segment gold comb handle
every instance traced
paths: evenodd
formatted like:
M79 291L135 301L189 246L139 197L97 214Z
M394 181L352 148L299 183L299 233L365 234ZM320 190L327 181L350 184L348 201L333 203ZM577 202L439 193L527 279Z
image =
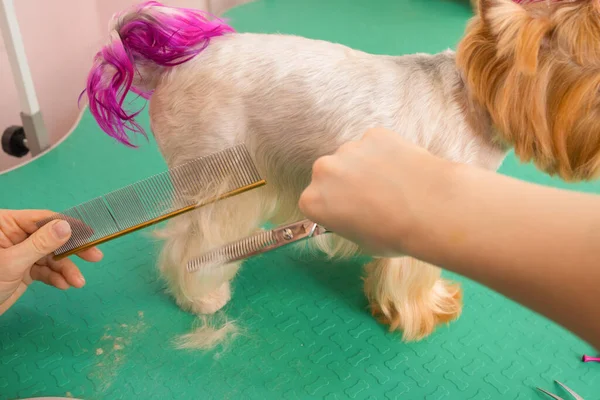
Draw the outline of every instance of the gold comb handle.
M191 211L211 203L225 199L265 185L266 181L261 176L248 149L241 143L211 154L193 160L98 197L56 214L37 223L38 228L56 219L64 219L70 223L72 230L71 238L62 246L54 252L54 259L61 259L89 248ZM215 195L198 203L195 197L214 188Z
M136 225L115 233L90 242L65 252L66 253L58 254L53 256L54 260L59 260L112 240L120 237L159 223L188 212L221 200L223 200L262 186L266 184L266 180L261 180L248 185L208 199L202 202L187 206ZM83 226L69 220L67 220L75 226Z

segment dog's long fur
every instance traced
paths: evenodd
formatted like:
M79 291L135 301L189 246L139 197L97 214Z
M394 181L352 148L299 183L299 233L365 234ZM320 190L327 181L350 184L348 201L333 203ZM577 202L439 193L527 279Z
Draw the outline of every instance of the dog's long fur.
M479 13L470 23L457 51L399 56L372 55L337 44L294 36L224 32L213 36L202 52L177 66L156 66L140 52L129 51L129 56L140 72L131 82L138 92L150 93L151 127L164 157L171 167L240 142L246 143L269 185L169 221L159 266L177 303L184 309L197 314L211 314L222 308L230 299L230 283L239 269L239 263L203 270L192 276L185 271L185 263L193 256L256 231L262 224L290 222L302 218L297 206L298 197L310 181L312 163L319 157L333 152L343 143L358 139L367 129L382 125L446 159L496 170L512 145L523 160L533 159L542 169L568 179L586 179L595 175L600 165L600 147L598 93L600 74L599 1L581 0L561 3L520 5L507 0L481 0ZM419 340L432 332L436 325L456 319L461 313L461 287L442 278L440 268L409 257L376 259L366 267L364 288L373 313L392 328L402 330L404 340ZM157 21L159 14L178 12L154 4L117 17L113 29L120 35L127 24L137 20ZM348 257L361 252L355 245L336 236L313 241L316 246L330 255ZM87 86L90 101L98 100L94 92L103 88ZM106 81L116 70L108 68L103 72ZM121 35L126 51L128 41Z

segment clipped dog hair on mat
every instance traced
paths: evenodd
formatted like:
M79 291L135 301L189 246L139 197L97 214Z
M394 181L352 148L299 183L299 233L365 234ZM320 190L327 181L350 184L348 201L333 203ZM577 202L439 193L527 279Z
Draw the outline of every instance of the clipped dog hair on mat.
M236 325L235 320L228 320L223 313L210 316L203 315L198 317L194 325L196 325L191 333L185 334L178 337L175 341L175 345L177 349L185 349L210 350L214 348L218 345L224 346L232 341L236 337L241 334L240 328Z

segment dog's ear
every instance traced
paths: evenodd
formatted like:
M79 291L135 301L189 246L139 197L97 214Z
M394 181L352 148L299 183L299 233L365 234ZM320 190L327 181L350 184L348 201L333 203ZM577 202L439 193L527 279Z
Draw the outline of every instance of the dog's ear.
M513 56L516 63L520 70L525 73L535 73L538 63L539 51L552 31L552 24L547 14L538 11L535 15L526 7L512 0L481 0L480 7L483 22L490 32L496 37L498 56Z

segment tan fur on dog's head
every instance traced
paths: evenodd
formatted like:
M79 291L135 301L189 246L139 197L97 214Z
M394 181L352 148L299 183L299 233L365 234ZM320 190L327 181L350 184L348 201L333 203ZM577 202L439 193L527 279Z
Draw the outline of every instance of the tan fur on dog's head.
M551 174L557 174L565 180L582 180L598 177L600 169L600 0L573 0L532 2L518 4L510 0L480 0L478 15L471 20L457 51L457 61L473 97L487 109L502 139L514 147L516 153L523 162L533 160L538 167Z

